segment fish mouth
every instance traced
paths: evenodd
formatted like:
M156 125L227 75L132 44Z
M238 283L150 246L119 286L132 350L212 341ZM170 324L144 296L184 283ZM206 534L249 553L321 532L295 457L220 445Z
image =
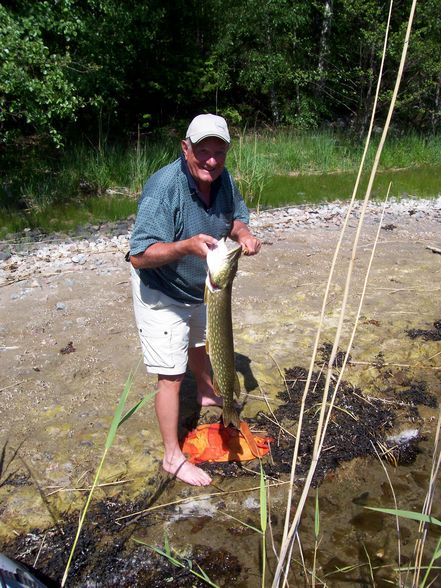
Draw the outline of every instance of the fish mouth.
M225 288L229 282L233 280L236 273L238 260L242 252L242 247L239 243L231 250L228 251L223 237L207 256L207 261L208 269L206 282L208 289L212 292L221 290Z
M213 280L211 275L209 271L207 274L207 280L210 291L215 292L213 291L217 291L221 289Z

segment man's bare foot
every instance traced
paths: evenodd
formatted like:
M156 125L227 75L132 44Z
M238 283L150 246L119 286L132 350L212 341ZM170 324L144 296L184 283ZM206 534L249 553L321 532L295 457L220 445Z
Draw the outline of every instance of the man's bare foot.
M176 478L188 484L198 486L207 486L212 482L211 478L205 471L191 463L183 456L179 462L174 461L170 462L163 460L163 469L167 472L171 474Z
M223 398L215 394L213 390L208 390L210 391L205 391L200 393L198 390L197 395L197 401L200 406L205 407L212 406L223 407Z

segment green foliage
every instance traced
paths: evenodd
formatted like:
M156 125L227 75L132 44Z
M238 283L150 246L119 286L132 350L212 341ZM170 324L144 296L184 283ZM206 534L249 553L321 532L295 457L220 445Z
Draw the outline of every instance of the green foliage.
M0 62L0 122L3 142L7 142L17 135L17 127L28 125L41 132L48 133L57 144L61 144L62 136L56 125L56 119L74 119L76 112L82 105L82 99L76 95L75 88L66 71L71 62L70 56L67 52L59 53L50 49L43 36L41 19L37 16L19 17L0 4L0 53L2 58Z
M66 124L79 120L84 127L89 116L108 120L136 89L131 84L138 86L139 78L133 75L138 59L144 57L155 37L157 24L163 9L153 8L141 1L133 3L129 7L115 0L90 0L87 4L71 0L33 2L28 0L21 0L12 4L13 8L0 7L0 50L2 57L0 68L0 120L3 142L10 142L18 136L32 132L49 135L57 145L61 145L69 129ZM138 39L134 32L143 33Z
M240 3L230 1L223 4L224 8L222 29L214 45L212 59L219 89L223 91L233 90L241 110L253 123L257 115L268 117L271 121L282 122L289 111L296 95L304 84L304 68L309 59L308 54L311 44L308 36L309 30L304 26L311 14L308 3L294 3L283 0L275 2L269 0L259 3L246 0Z
M0 145L29 145L29 136L34 134L33 143L47 137L58 146L85 135L91 142L100 146L115 133L133 138L139 130L150 133L167 126L175 137L180 137L189 119L198 112L209 111L225 114L233 126L259 128L264 124L290 126L296 129L312 129L331 124L364 132L372 105L376 77L378 73L389 4L372 0L300 0L294 3L287 0L266 0L262 2L224 0L202 3L191 0L163 3L158 0L123 3L116 0L58 0L17 0L0 5ZM439 130L441 114L441 19L438 0L428 0L418 4L407 64L394 120L397 127ZM378 123L384 118L398 63L410 2L404 0L393 7L390 39L380 97Z

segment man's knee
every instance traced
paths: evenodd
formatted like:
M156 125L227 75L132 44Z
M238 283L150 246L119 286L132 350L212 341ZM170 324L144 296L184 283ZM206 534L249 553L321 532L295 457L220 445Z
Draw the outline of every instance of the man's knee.
M179 393L182 382L184 378L185 374L169 375L164 375L160 374L158 377L158 393L169 394L175 394Z

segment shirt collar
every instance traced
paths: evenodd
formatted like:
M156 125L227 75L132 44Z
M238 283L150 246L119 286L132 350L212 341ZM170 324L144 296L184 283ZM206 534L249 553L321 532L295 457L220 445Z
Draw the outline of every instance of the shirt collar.
M180 157L181 163L181 169L182 171L185 175L187 179L188 183L191 193L196 193L198 192L197 185L194 179L189 170L188 165L185 158L183 154L181 153Z

